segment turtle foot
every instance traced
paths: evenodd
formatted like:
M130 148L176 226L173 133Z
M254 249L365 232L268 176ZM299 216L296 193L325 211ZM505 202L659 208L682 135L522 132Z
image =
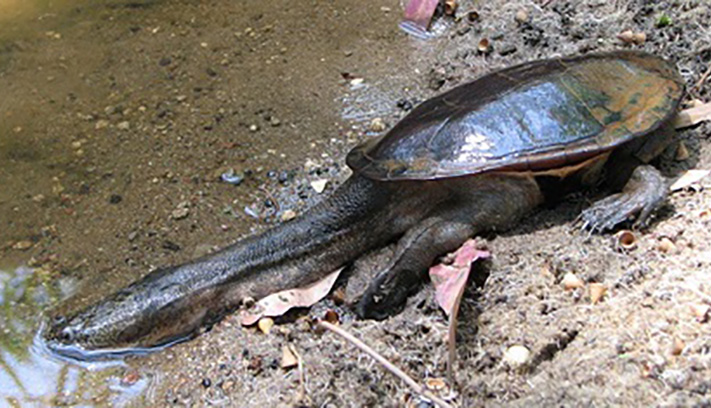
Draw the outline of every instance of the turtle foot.
M665 199L667 192L667 187L665 179L653 166L643 165L636 168L621 193L615 194L598 201L581 213L580 220L583 229L593 232L602 232L612 229L619 224L631 219L635 219L634 228L642 228L646 226L651 214Z

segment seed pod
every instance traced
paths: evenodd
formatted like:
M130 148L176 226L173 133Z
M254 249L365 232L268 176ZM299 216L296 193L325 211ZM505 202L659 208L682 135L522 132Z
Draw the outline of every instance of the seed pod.
M444 11L446 15L450 15L451 16L455 14L457 7L458 9L458 4L457 0L445 0L444 3Z
M584 282L579 277L572 273L568 272L564 276L561 282L565 290L572 290L584 287Z
M601 283L590 283L590 299L592 304L596 304L600 301L607 291L607 287Z
M490 42L487 38L482 38L479 42L477 46L477 50L482 54L486 54L490 53L492 48Z
M672 240L667 237L662 237L659 241L659 242L657 246L658 250L664 253L672 253L676 251L676 246Z
M635 249L637 245L637 240L635 235L632 231L628 230L622 230L615 234L615 245L617 250L625 251L629 251Z

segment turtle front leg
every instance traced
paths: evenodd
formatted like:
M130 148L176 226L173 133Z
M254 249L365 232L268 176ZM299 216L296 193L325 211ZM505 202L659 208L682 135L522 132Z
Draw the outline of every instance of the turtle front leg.
M580 218L583 224L583 229L589 229L594 232L600 232L608 230L638 214L635 221L635 227L642 227L646 225L650 215L666 198L668 188L666 180L657 169L650 165L641 165L635 168L626 184L621 192L599 200L582 212Z
M406 298L415 291L423 280L428 267L433 263L437 256L453 251L475 233L474 226L470 223L450 220L437 217L433 217L425 220L415 227L409 230L399 242L393 259L389 267L379 274L370 285L356 307L356 313L362 318L381 320L400 311L404 306Z

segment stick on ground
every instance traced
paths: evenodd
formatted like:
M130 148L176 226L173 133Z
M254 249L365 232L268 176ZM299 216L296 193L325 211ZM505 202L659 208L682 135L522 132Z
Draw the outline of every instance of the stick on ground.
M426 390L413 379L373 349L346 331L337 326L324 321L318 321L317 326L330 331L340 336L373 358L389 371L402 380L416 393L425 397L441 408L454 408L450 404Z

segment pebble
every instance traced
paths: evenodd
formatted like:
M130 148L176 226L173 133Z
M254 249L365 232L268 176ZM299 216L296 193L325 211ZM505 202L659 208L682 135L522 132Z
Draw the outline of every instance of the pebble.
M176 209L172 211L171 216L174 219L178 220L186 218L189 214L190 210L189 209L189 203L187 202L181 202Z
M374 132L379 132L384 131L386 127L384 122L383 119L378 117L379 118L374 118L371 122L369 126L370 130Z
M26 240L22 240L15 243L12 247L13 249L20 250L26 250L30 248L34 245L31 241Z
M282 221L288 221L295 218L297 216L296 215L295 211L288 209L290 210L286 210L282 213L281 218Z
M280 126L281 125L281 121L277 118L275 117L271 117L270 122L271 126L276 127Z
M328 183L328 179L317 179L319 180L315 180L310 183L311 187L318 193L322 193L325 189Z
M228 169L228 170L221 174L220 177L221 180L230 184L237 185L241 184L244 180L244 176L235 172L234 169Z
M249 130L252 132L257 132L259 130L259 126L255 124L253 124L249 126Z
M122 200L122 196L117 194L112 194L109 199L109 203L112 204L117 204L121 202Z
M123 121L119 123L118 122L117 128L120 130L129 130L130 128L130 123L127 121Z
M100 120L98 120L95 125L95 129L98 130L108 127L110 121L102 119Z
M505 351L503 359L507 364L513 368L518 368L522 367L529 362L531 358L531 354L530 350L526 347L521 345L515 345L510 347Z
M498 51L498 53L502 56L510 55L511 54L516 52L517 51L517 47L511 44L508 44L501 46Z

